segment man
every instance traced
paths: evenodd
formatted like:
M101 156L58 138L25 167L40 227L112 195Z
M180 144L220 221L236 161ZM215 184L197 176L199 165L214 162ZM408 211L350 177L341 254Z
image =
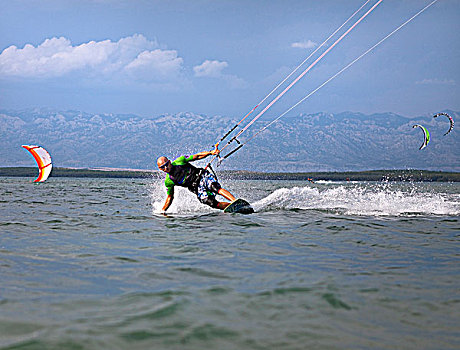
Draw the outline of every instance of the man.
M167 211L174 199L174 189L175 185L187 188L196 195L200 202L222 210L226 208L231 203L227 202L218 202L215 197L218 194L233 202L236 198L229 192L220 185L214 175L207 170L195 167L189 163L191 162L203 159L211 155L219 155L218 143L213 151L203 152L198 153L189 157L182 156L176 159L172 162L166 157L162 156L158 158L157 163L159 169L167 173L165 181L165 185L167 189L167 197L164 205L162 209L163 213Z

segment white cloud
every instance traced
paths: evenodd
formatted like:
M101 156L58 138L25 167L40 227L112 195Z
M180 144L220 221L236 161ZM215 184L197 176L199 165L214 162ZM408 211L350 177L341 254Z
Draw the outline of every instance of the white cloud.
M297 42L292 43L291 46L292 47L294 48L309 49L313 48L317 46L317 43L314 42L310 40L307 41Z
M183 59L177 56L177 51L171 50L163 50L158 49L151 51L142 51L134 60L124 67L124 70L135 76L143 77L143 80L148 80L152 79L157 80L167 79L169 77L178 77L181 71L183 64Z
M227 67L228 67L228 63L215 60L211 61L210 60L206 60L200 65L193 67L194 72L196 77L213 77L215 78L222 77L222 70Z
M202 64L194 67L193 68L196 77L205 77L222 79L228 83L230 87L235 89L247 87L247 83L242 79L234 75L221 73L227 66L228 68L228 63L224 61L219 61L215 60L211 61L206 59Z
M70 40L64 37L47 39L37 47L27 44L21 49L11 45L0 54L0 76L6 77L13 76L27 78L49 78L63 76L70 73L76 72L93 76L114 77L129 73L129 78L146 80L147 77L152 80L158 81L174 79L179 75L182 69L183 61L174 50L160 50L156 41L151 41L138 33L115 42L107 40L97 42L92 41L73 47Z
M440 79L434 78L436 79L424 79L420 81L417 81L416 84L425 85L456 85L456 84L455 80L451 79Z

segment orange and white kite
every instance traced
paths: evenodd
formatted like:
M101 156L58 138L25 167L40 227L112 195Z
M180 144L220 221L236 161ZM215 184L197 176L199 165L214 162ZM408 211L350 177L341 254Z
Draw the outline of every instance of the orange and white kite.
M47 179L51 172L52 168L52 162L50 154L43 148L39 146L33 145L22 145L22 147L29 151L32 155L37 163L39 169L39 173L38 177L33 182L43 182Z

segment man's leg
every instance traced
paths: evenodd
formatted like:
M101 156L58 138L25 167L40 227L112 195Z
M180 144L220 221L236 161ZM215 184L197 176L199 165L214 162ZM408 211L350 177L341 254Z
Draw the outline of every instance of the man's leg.
M216 181L215 181L210 184L209 189L213 192L220 195L229 200L232 201L236 200L236 198L227 190L221 187L219 183Z
M224 197L232 202L236 200L236 199L230 192L223 188L220 188L218 192L218 194L222 195ZM230 204L229 202L228 204Z
M198 198L200 202L209 206L213 208L217 208L218 209L223 210L231 203L225 202L218 202L215 197L214 195L206 195L208 196L200 195L202 196L198 196Z
M217 208L222 210L226 208L231 203L225 202L218 202L215 198L215 196L210 196L206 193L208 189L213 193L221 195L225 198L231 201L237 200L230 192L225 189L221 188L220 184L219 184L214 176L208 172L207 172L200 183L198 189L198 196L201 202L206 204L212 207Z

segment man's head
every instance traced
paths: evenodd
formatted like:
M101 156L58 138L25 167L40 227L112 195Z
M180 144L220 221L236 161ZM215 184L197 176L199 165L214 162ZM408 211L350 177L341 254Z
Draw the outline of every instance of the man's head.
M157 159L157 165L159 169L165 172L169 173L171 170L171 161L166 157L162 156Z

